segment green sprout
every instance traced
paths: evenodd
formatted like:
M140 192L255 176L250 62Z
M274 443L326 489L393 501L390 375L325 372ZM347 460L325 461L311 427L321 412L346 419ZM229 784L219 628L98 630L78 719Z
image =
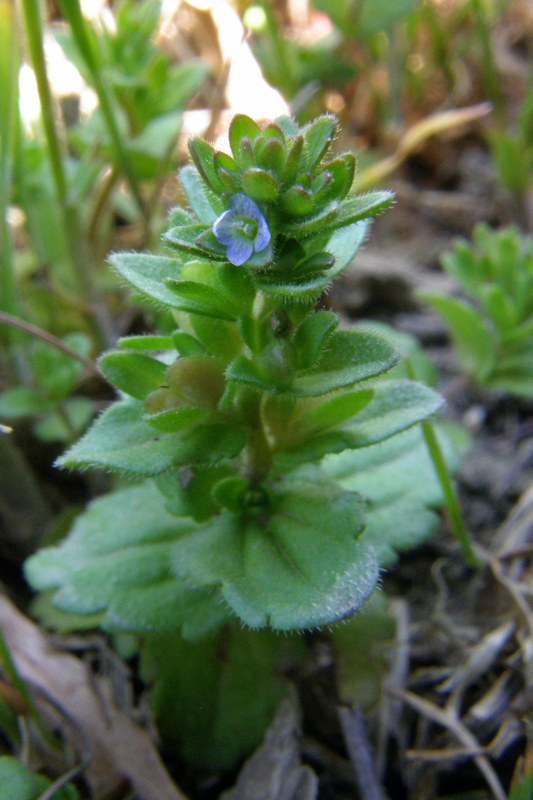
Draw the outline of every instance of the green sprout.
M171 310L178 327L170 334L126 337L98 360L101 371L119 392L119 398L100 415L86 434L58 460L59 467L105 469L136 478L136 484L94 501L62 544L42 550L27 562L27 575L34 588L51 591L56 607L74 614L100 614L103 629L130 632L181 631L185 638L196 639L234 619L254 629L301 630L343 619L360 609L376 587L381 568L395 560L396 552L421 540L434 529L440 494L426 456L420 430L408 430L437 411L442 399L427 386L404 378L380 379L400 358L394 346L380 334L364 328L341 329L336 313L318 308L316 301L351 261L368 232L368 220L392 204L391 192L351 193L356 161L352 154L331 152L339 130L336 118L326 114L302 128L287 117L261 127L245 115L235 117L229 129L231 156L196 138L189 144L194 166L184 166L180 177L191 209L173 208L164 238L169 251L164 255L117 253L110 258L112 266L136 292Z
M425 293L421 296L442 316L449 328L459 363L463 371L477 384L527 398L533 398L533 240L520 234L516 227L493 232L485 224L479 224L474 230L472 243L459 240L451 251L442 258L443 267L459 284L467 299Z

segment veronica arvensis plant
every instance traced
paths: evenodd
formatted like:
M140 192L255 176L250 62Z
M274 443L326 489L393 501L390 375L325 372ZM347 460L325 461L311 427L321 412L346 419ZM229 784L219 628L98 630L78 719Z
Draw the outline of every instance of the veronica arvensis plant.
M247 116L235 116L229 131L231 156L196 138L189 144L194 165L184 167L180 177L191 208L172 210L166 235L167 255L119 253L109 259L116 270L136 291L174 312L176 330L171 334L127 337L99 360L101 369L120 396L97 420L87 434L58 460L61 467L98 467L136 477L137 483L93 502L61 546L43 550L28 561L27 574L35 588L53 590L55 603L66 611L97 615L108 630L147 631L181 629L185 636L197 636L237 616L248 626L293 630L331 623L358 610L376 586L380 565L391 560L394 550L427 534L435 519L426 506L435 500L419 460L409 461L418 441L395 436L436 412L442 401L432 390L416 382L381 378L399 358L387 339L364 329L340 329L337 314L315 307L318 298L350 263L366 235L369 218L389 207L393 199L388 191L351 195L356 160L350 152L332 156L331 147L338 131L337 119L327 114L302 128L286 117L261 127ZM364 476L374 477L365 488L357 483ZM382 512L395 496L394 512Z

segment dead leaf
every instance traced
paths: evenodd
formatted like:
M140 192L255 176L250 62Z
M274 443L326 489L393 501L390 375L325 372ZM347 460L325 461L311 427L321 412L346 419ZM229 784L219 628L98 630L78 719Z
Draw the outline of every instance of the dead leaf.
M301 764L299 739L301 735L299 707L295 689L292 687L280 707L266 734L262 744L243 766L235 786L223 794L221 800L295 800L316 800L318 791L318 778L311 768Z
M95 795L101 797L110 794L127 781L141 800L186 800L185 796L172 782L147 731L116 707L108 681L91 673L87 665L74 656L56 649L39 627L18 611L6 596L0 595L0 625L20 676L35 693L37 702L40 697L48 697L56 708L64 708L66 714L83 735L90 747L92 758L85 774ZM79 749L79 741L71 741L72 746Z

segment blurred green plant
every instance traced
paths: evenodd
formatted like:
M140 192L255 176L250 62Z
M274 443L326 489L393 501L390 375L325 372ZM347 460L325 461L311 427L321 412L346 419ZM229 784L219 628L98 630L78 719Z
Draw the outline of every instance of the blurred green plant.
M70 341L86 357L117 336L105 293L116 286L101 262L115 233L117 212L136 224L140 242L151 238L159 216L156 211L164 181L177 168L176 144L185 107L207 77L208 67L197 59L175 65L153 41L160 15L160 3L149 0L139 3L126 0L115 5L107 28L83 18L78 0L63 4L64 25L46 26L41 2L24 0L16 12L12 2L0 3L0 200L2 215L0 283L0 334L6 345L2 367L10 388L0 396L0 413L6 421L35 414L35 431L40 439L68 442L78 437L93 413L94 405L88 398L68 396L75 388L80 364L64 355ZM53 29L65 52L97 95L98 103L89 119L82 118L74 128L65 127L47 70L45 47ZM26 53L36 79L41 115L30 122L19 109L18 85L21 49ZM24 332L38 338L35 344Z
M88 425L94 414L94 403L89 397L73 396L73 392L84 369L92 363L88 358L91 348L90 338L81 333L66 334L58 343L51 344L36 338L28 347L26 355L32 376L31 384L11 387L0 393L0 418L11 421L23 418L34 418L33 431L40 441L55 441L66 444L78 438ZM60 349L56 344L62 344L64 349Z
M324 93L331 89L343 92L350 82L365 75L369 77L373 69L378 66L388 68L391 54L395 48L395 26L409 16L419 4L419 0L403 0L393 3L382 0L313 0L312 6L330 18L333 29L311 43L297 36L287 36L277 10L268 2L261 0L256 3L250 3L244 18L253 30L254 36L252 46L267 79L280 90L290 102L296 102L300 118L306 119L324 108ZM377 91L373 98L383 114L387 115L387 104ZM395 69L393 83L396 88L398 74ZM311 15L317 12L310 9ZM317 94L320 99L317 105Z
M181 126L183 110L208 76L209 69L205 62L194 58L183 64L174 64L153 42L159 21L161 8L160 0L145 0L141 3L125 0L115 5L113 25L101 24L98 31L87 24L82 15L79 2L60 2L68 28L58 32L57 39L66 53L98 96L99 104L92 115L72 132L71 140L78 153L90 153L93 160L100 163L103 171L112 168L103 181L93 215L98 215L121 175L126 177L133 197L146 224L150 223L161 182L176 166L175 149ZM151 197L143 198L141 191L141 181L155 182ZM94 232L98 227L98 217L90 220L89 229Z
M464 372L475 382L486 387L529 398L533 398L533 239L521 235L514 227L492 232L487 225L479 224L474 230L471 244L463 240L457 242L452 251L443 256L442 263L447 272L455 279L469 299L456 298L428 293L421 295L443 318L448 325L459 363Z
M516 123L492 132L489 138L494 162L500 184L510 193L514 201L513 211L518 222L527 230L530 223L528 216L528 198L533 188L533 140L531 134L533 127L533 72L532 70L529 89L521 105Z
M11 756L0 756L0 785L5 798L11 800L40 800L44 795L57 800L79 800L80 795L75 787L71 784L57 786L57 790L47 777L32 772L16 758Z

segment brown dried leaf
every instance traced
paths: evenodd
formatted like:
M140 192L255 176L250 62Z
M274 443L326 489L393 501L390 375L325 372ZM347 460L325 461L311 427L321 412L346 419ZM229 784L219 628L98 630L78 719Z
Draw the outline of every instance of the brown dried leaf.
M108 796L127 781L141 800L186 800L185 796L172 782L161 761L153 742L146 731L115 706L109 683L106 679L93 675L85 664L74 656L57 650L39 628L16 609L6 596L0 596L0 625L20 676L39 697L47 697L56 708L65 709L65 713L89 744L92 758L85 774L96 797ZM80 746L77 737L71 744L76 748Z
M281 705L261 745L245 764L241 771L235 786L223 794L221 800L294 800L316 800L318 789L318 779L313 771L300 763L300 714L295 690L292 688Z

